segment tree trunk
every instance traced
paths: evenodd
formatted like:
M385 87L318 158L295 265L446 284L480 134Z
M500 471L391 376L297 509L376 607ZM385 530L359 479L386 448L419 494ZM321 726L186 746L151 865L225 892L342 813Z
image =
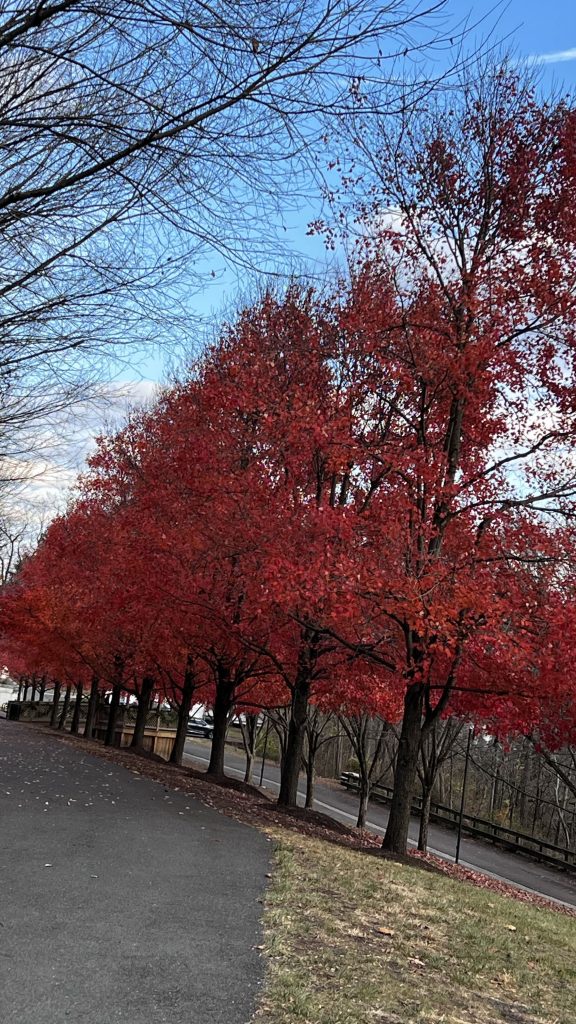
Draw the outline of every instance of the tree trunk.
M367 779L360 778L359 805L356 827L360 829L364 829L368 810L370 793L370 786Z
M495 811L496 798L496 794L498 775L498 766L497 766L493 776L491 789L489 806L488 813L490 819L494 819L493 818Z
M92 734L96 712L98 702L99 690L99 676L93 675L92 679L89 699L88 703L86 719L84 729L84 737L88 738L92 738Z
M280 791L277 802L279 806L290 807L297 807L297 794L299 775L301 767L305 735L310 687L310 681L308 673L301 673L294 687L292 697L291 717L289 723L285 757L282 766Z
M117 684L113 686L106 731L104 743L105 746L113 746L114 742L120 702L121 690L121 686Z
M56 728L58 715L58 711L61 689L61 684L57 681L54 682L53 700L50 721L50 728Z
M18 693L17 700L20 701L23 699L23 684L24 683L20 682L18 688Z
M528 791L529 787L532 763L531 757L532 749L528 742L524 740L523 745L523 754L522 777L520 785L520 791L517 804L518 812L520 820L520 827L525 830L527 826L527 807L529 795Z
M542 761L539 757L538 764L536 786L536 791L534 801L534 808L532 822L532 833L536 835L536 825L538 820L540 809L541 785L541 781ZM539 829L539 834L542 832Z
M63 706L58 723L58 729L63 731L70 704L72 685L73 684L69 683L66 688Z
M144 734L154 686L154 678L150 676L144 676L138 697L138 704L135 724L130 747L136 747L141 748L144 743Z
M44 701L46 686L46 676L42 676L39 691L39 699L41 702Z
M278 717L276 719L271 721L271 726L278 740L280 758L279 765L281 775L282 773L286 756L286 752L288 739L288 722Z
M245 723L241 725L241 731L246 760L244 779L245 784L251 785L254 765L256 745L259 729L259 714L247 713L245 717Z
M249 785L253 784L252 783L252 777L253 773L255 756L254 749L246 750L246 762L244 778L244 782Z
M23 700L26 701L28 700L28 695L29 687L30 685L28 680L26 680L24 686Z
M445 804L446 799L445 792L445 787L444 774L441 768L438 775L438 781L439 797L438 802L441 804Z
M214 728L210 759L207 774L220 777L224 775L224 766L225 744L228 721L228 717L233 705L234 683L231 679L229 668L220 664L217 669L216 692L213 712L214 716Z
M422 714L424 690L420 683L414 683L407 688L404 703L404 714L398 748L392 800L387 828L382 847L386 851L399 855L406 854L411 812L411 806L415 788L419 752L422 730Z
M78 683L71 726L71 733L78 736L79 730L79 726L81 706L83 691L83 685Z
M306 765L306 788L305 807L310 810L313 806L314 800L315 763L315 759L314 752L309 750Z
M423 786L422 791L422 807L421 811L418 844L418 850L426 853L428 844L432 789Z
M184 748L187 736L188 721L195 688L195 679L191 659L189 658L185 669L181 703L180 704L176 735L172 750L169 759L170 763L181 765L183 760Z

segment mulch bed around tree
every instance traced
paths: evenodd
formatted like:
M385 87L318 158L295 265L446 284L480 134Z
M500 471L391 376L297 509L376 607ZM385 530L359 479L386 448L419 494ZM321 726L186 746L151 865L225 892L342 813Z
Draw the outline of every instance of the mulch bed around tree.
M126 748L105 747L99 742L53 730L52 736L90 754L120 765L137 774L147 777L176 791L185 792L210 807L250 825L263 828L279 826L350 848L381 856L381 837L370 832L349 827L320 812L302 809L279 809L271 797L256 787L225 776L221 778L208 777L205 772L186 766L174 766L145 751ZM392 857L396 861L419 865L425 870L442 873L453 878L530 904L576 917L576 908L569 907L486 875L444 860L432 854L411 850L406 857ZM32 728L47 728L31 725Z

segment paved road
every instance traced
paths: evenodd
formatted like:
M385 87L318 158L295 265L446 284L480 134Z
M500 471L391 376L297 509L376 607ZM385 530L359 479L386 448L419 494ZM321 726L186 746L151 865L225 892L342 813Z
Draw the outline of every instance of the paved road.
M525 857L467 837L462 838L460 861L464 866L490 874L534 892L576 906L576 876L538 863ZM317 783L315 808L347 824L354 825L356 821L358 801L357 797L336 784ZM430 851L448 859L454 860L456 841L456 832L434 825L430 825ZM384 805L373 803L370 807L367 828L382 835L387 824L388 812ZM188 740L186 746L187 756L203 764L208 761L209 741ZM226 767L230 774L244 775L244 757L233 748L227 748ZM273 792L279 789L279 771L275 765L269 763L265 765L264 786ZM417 843L419 821L413 817L409 837L413 846ZM302 778L299 788L300 803L304 803L305 783ZM257 761L253 782L259 783L261 761Z
M4 1024L222 1024L245 1024L252 1014L261 973L260 959L255 947L260 941L260 904L272 849L262 834L121 767L87 755L25 725L0 720L0 1021Z

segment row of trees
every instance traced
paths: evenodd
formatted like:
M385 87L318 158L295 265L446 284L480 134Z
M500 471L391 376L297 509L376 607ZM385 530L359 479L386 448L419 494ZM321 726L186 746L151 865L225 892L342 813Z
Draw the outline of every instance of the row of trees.
M439 719L421 747L418 774L420 799L418 849L427 850L432 802L458 811L462 805L465 773L465 812L558 845L573 848L576 842L576 745L568 745L557 751L550 751L535 735L507 738L504 743L482 731L470 734L471 725L459 716ZM350 715L321 711L316 703L309 704L302 764L306 779L305 808L314 807L316 771L327 778L340 778L342 771L355 773L359 797L356 827L365 828L369 802L376 786L392 786L398 743L399 724L367 714ZM69 681L63 695L59 687L53 690L48 678L22 677L18 689L18 701L52 700L51 727L90 737L103 734L104 721L110 722L110 707L100 687L95 687L89 698L81 682ZM286 748L290 709L286 706L255 711L246 709L234 723L240 728L228 732L228 740L243 748L246 757L244 781L249 784L263 776L266 760L282 763ZM159 692L147 718L147 724L166 723L166 692ZM175 745L170 760L180 764L184 748L182 743ZM108 729L108 744L114 739Z
M3 594L4 643L11 668L112 688L114 708L123 690L136 694L143 716L153 693L164 693L182 709L182 724L194 699L213 705L215 728L209 772L222 774L226 720L232 707L289 707L279 803L294 805L310 707L401 722L386 849L404 853L419 757L439 721L451 710L499 733L538 731L542 742L562 746L574 725L571 675L576 494L574 398L576 227L575 113L567 102L545 104L515 75L498 69L423 108L420 119L374 120L359 91L356 129L367 143L353 174L346 168L344 200L355 210L356 242L348 234L348 276L326 294L293 286L280 294L267 293L230 323L184 382L165 392L152 411L134 415L119 433L101 439L67 514L55 521Z

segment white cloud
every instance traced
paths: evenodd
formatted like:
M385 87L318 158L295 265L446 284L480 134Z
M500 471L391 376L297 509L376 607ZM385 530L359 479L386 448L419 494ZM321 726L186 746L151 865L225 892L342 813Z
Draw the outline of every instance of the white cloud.
M547 64L552 64L576 60L576 47L574 47L552 53L538 54L526 58L526 63Z
M148 379L105 382L92 397L76 403L68 409L46 420L35 433L34 440L28 451L0 458L0 489L4 490L0 511L15 521L27 525L27 537L33 540L54 516L63 511L78 475L84 468L86 458L94 448L94 438L99 434L112 432L121 425L130 409L151 405L159 391L158 383Z
M114 382L108 386L111 398L122 406L133 404L140 405L146 405L157 396L160 386L157 381L143 378L138 380L118 381Z

